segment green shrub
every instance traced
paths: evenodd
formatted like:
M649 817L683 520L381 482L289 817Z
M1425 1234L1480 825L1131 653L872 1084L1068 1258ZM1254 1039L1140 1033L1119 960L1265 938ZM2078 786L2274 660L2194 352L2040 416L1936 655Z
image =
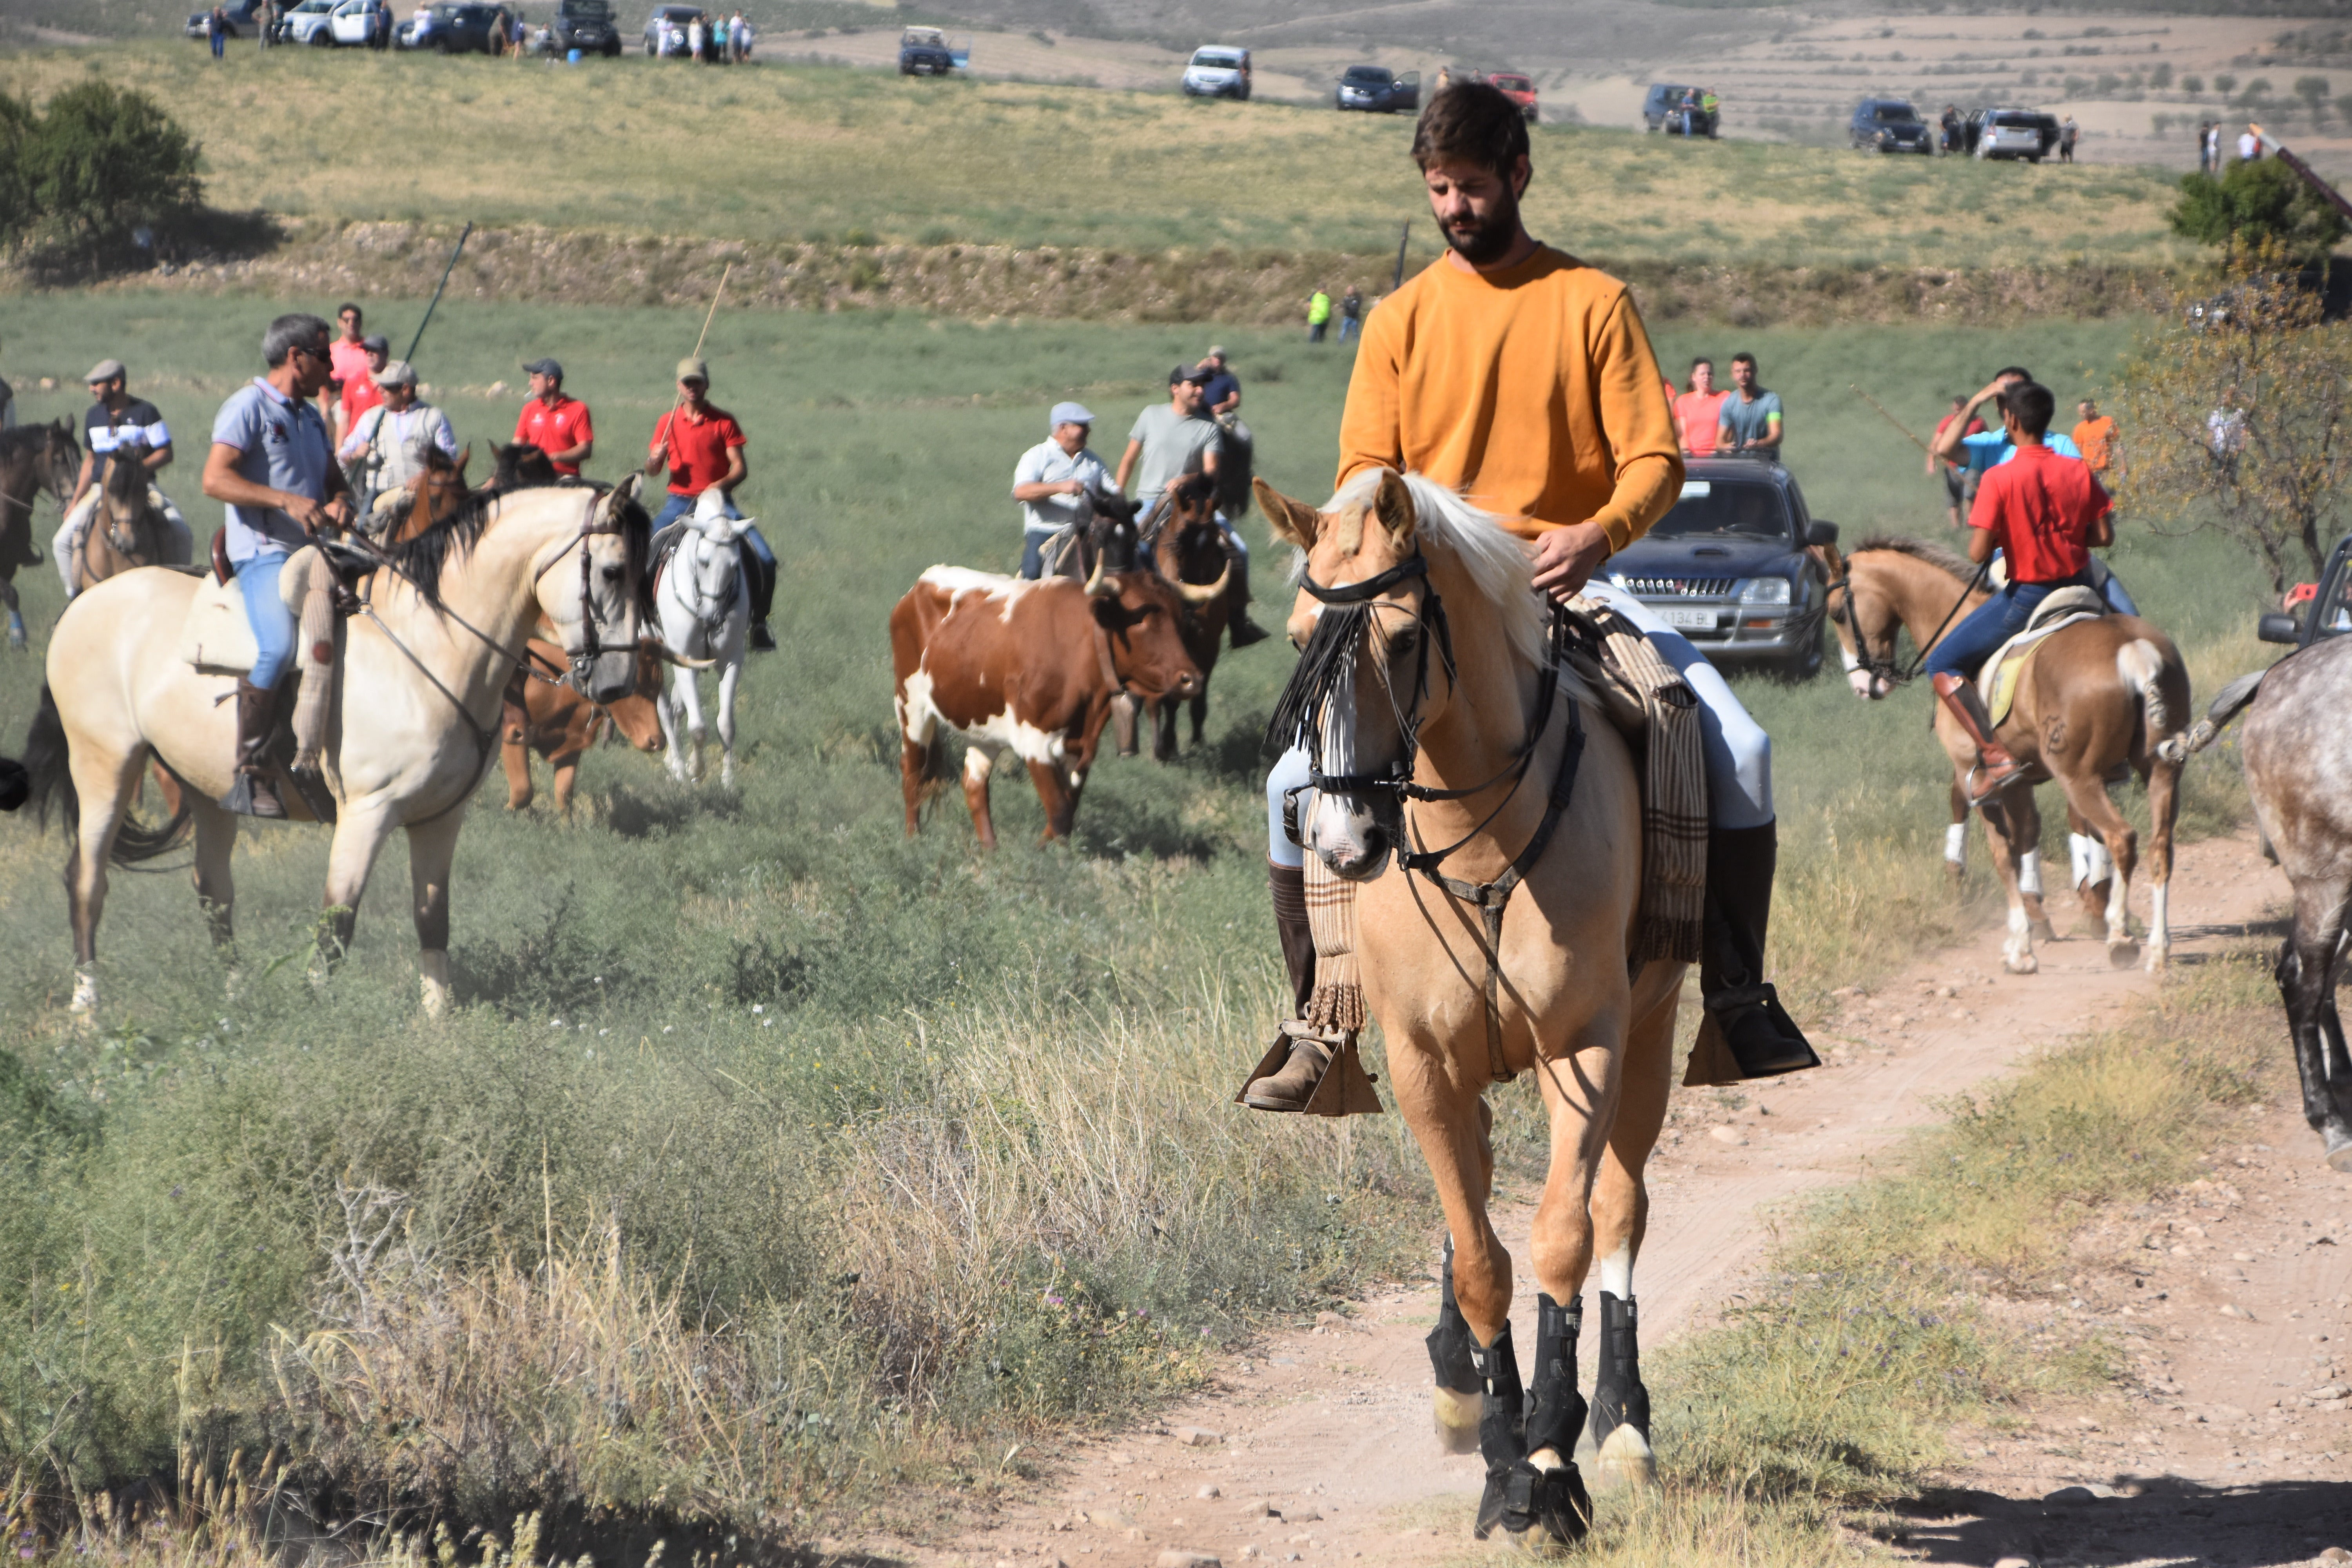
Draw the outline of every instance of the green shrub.
M2233 163L2221 178L2196 173L2182 177L2180 196L2170 217L2174 232L2209 245L2254 249L2275 244L2296 260L2323 258L2347 233L2346 219L2288 167L2274 159Z
M38 113L19 100L0 98L0 243L40 236L79 244L126 235L135 226L165 220L196 205L202 195L196 142L151 97L134 89L120 89L104 80L91 79L59 90Z

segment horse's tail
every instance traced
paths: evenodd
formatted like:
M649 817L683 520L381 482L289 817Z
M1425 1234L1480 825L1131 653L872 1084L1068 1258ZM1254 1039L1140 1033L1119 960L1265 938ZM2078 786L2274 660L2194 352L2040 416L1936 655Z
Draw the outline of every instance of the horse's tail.
M2226 685L2207 710L2206 715L2196 722L2179 742L2179 761L2212 744L2232 720L2253 701L2268 669L2242 673Z
M2184 736L2176 732L2176 718L2166 697L2167 676L2179 670L2183 699L2187 696L2185 671L2181 671L2178 653L2168 646L2144 637L2132 638L2116 651L2116 670L2126 686L2139 693L2143 712L2143 744L2164 761L2178 764L2189 755Z
M37 820L46 831L49 802L56 800L68 837L78 835L81 805L69 770L69 750L60 713L48 685L43 684L39 706L29 731L23 760ZM186 842L194 817L190 791L184 787L173 816L164 823L152 826L125 813L118 827L110 858L115 864L126 866L142 863L174 850Z

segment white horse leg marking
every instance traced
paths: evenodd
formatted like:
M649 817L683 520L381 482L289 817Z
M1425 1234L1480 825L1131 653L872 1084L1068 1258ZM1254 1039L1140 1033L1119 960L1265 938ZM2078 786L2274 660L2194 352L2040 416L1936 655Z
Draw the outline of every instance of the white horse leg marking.
M2118 872L2113 878L2106 912L2107 940L2111 949L2129 944L2127 915L2127 879Z
M673 752L672 774L684 781L699 783L703 775L701 751L707 738L707 726L699 701L695 671L681 667L677 670L674 691L688 741Z
M2004 945L2004 964L2010 973L2021 974L2038 973L2038 959L2033 955L2031 922L2021 899L2012 895L2008 914L2008 936Z
M1622 1300L1631 1299L1633 1256L1630 1237L1612 1253L1598 1260L1599 1289Z
M734 710L737 691L743 667L740 658L737 657L724 663L719 685L717 724L722 748L721 783L723 786L731 788L734 784L735 755L735 731Z
M2037 849L2028 849L2021 856L2018 877L2019 887L2021 893L2037 898L2042 896L2043 891L2041 872L2041 859Z
M2070 851L2073 861L2074 886L2077 889L2093 887L2112 878L2114 869L2113 858L2104 840L2096 836L2070 834Z
M1964 867L1966 859L1967 823L1961 822L1948 825L1943 858L1953 867Z
M2149 921L2149 937L2144 966L2151 973L2161 971L2167 963L2169 945L2168 922L2168 883L2155 883L2151 889L2151 912Z

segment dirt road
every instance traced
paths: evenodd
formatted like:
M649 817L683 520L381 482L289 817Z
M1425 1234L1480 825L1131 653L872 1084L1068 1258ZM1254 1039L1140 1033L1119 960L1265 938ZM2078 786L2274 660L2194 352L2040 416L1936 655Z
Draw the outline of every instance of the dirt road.
M2116 1218L2179 1281L2158 1301L2116 1269L2074 1279L2066 1312L2181 1329L2146 1343L2140 1405L2126 1421L2070 1411L2043 1414L2056 1441L1967 1434L1972 1463L1910 1543L1930 1561L1992 1564L2015 1543L2038 1562L2069 1505L2042 1500L2069 1481L2133 1491L2133 1476L2171 1476L2172 1500L2262 1477L2342 1475L2336 1450L2352 1451L2352 1401L2306 1404L2301 1394L2347 1371L2336 1358L2352 1282L2352 1184L2326 1172L2294 1107L2275 1106L2263 1125L2258 1168L2296 1201L2252 1199L2254 1168L2165 1209ZM1221 1367L1214 1390L1146 1427L1068 1447L1062 1484L941 1550L885 1549L939 1567L1176 1568L1171 1552L1252 1561L1429 1563L1463 1550L1482 1474L1475 1456L1443 1457L1431 1433L1429 1366L1421 1342L1436 1306L1433 1281L1378 1295L1351 1314L1281 1334ZM2044 945L2038 976L2002 973L1999 931L1989 931L1854 997L1816 1037L1831 1065L1745 1097L1681 1090L1653 1173L1654 1220L1634 1281L1648 1346L1699 1324L1755 1273L1783 1201L1858 1174L1874 1152L1935 1115L1936 1100L2002 1070L2023 1053L2098 1026L2154 988L2140 970L2114 971L2095 940ZM2180 857L2174 893L2176 962L2191 963L2235 941L2285 898L2284 879L2257 857L2250 835L2192 845ZM2335 1489L2294 1502L2295 1558L2305 1536L2352 1538L2326 1517L2347 1500ZM2179 1562L2183 1527L2200 1522L2169 1505L2146 1517L2152 1549ZM2244 1509L2206 1507L2203 1525L2255 1549ZM1528 1209L1507 1194L1497 1224L1523 1260ZM1532 1343L1536 1288L1522 1268L1514 1308L1521 1343ZM2198 1554L2197 1561L2282 1563L2280 1525L2270 1525L2256 1555ZM2155 1509L2085 1492L2076 1506ZM2125 1542L2120 1519L2084 1529Z

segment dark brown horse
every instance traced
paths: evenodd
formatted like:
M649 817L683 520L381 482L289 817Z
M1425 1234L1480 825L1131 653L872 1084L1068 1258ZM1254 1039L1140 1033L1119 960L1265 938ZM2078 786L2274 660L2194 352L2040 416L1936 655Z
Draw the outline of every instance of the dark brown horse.
M1182 478L1165 490L1153 518L1150 549L1153 564L1174 589L1187 609L1180 627L1186 647L1201 672L1201 687L1189 699L1192 745L1201 745L1206 712L1208 682L1234 609L1231 595L1233 576L1215 517L1217 497L1214 482L1205 474ZM1155 761L1169 762L1178 754L1176 699L1171 698L1153 703Z
M23 426L0 432L0 601L7 611L7 642L13 649L26 648L26 637L13 576L19 568L40 562L32 525L34 503L39 490L46 489L63 505L69 496L79 469L80 451L69 423L61 419L47 425Z

